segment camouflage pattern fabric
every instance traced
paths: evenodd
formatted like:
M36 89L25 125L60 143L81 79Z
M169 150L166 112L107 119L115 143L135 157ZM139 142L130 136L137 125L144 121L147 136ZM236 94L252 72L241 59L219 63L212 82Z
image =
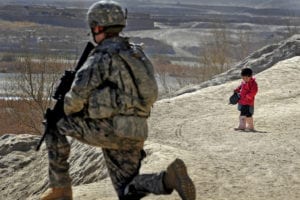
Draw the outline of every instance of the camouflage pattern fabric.
M87 118L85 119L79 116L70 116L63 119L58 122L58 130L61 135L71 136L84 143L98 147L113 149L120 149L127 150L133 148L142 148L144 143L144 138L136 138L133 136L129 138L127 137L127 133L138 134L138 132L134 132L141 130L146 131L144 126L146 122L138 124L139 121L132 123L135 120L126 120L127 124L120 124L119 130L113 127L113 123L114 119L93 119Z
M138 115L143 116L149 116L149 114L153 105L157 99L158 95L158 88L154 73L154 68L150 61L144 53L141 46L134 44L130 44L130 48L119 51L119 55L123 60L123 61L127 63L126 67L133 79L137 90L140 101L135 106L139 108L138 111L139 111Z
M142 160L146 155L142 147L143 146L133 145L126 149L119 149L103 148L103 153L113 185L120 199L139 199L150 193L159 194L169 194L172 192L166 190L163 185L163 178L164 172L157 174L144 174L138 175ZM58 132L58 130L53 130L52 135L48 134L46 137L46 144L48 149L49 167L49 177L50 187L64 187L71 186L71 179L69 175L69 164L67 161L70 151L70 145L67 140L65 135ZM91 145L96 145L96 141L100 140L96 137L93 138L96 140L91 143L86 140L84 142ZM108 128L105 124L103 130L103 131ZM60 128L60 130L68 130L64 128ZM102 130L99 130L100 134ZM102 147L102 144L98 145ZM66 125L67 121L64 122ZM100 139L101 135L98 136Z
M118 195L120 200L127 199L134 200L142 198L150 193L157 194L169 194L173 191L168 191L164 188L163 183L163 178L165 171L157 174L139 174L139 170L141 166L142 159L146 156L145 152L141 149L134 148L130 150L117 150L103 149L104 156L113 185Z
M125 26L126 24L126 17L122 10L121 6L117 3L113 1L101 1L94 3L89 9L87 15L89 25L91 28L97 26L101 26L105 27L110 26Z
M91 56L77 73L73 84L70 91L65 96L64 108L66 115L79 112L80 111L84 111L85 117L89 118L100 119L109 118L116 115L149 117L149 112L143 109L143 103L139 96L136 84L127 69L124 60L116 53L122 49L129 49L130 45L127 38L115 37L113 38L107 39L100 44L96 49L93 55ZM144 106L151 107L149 104Z
M51 134L47 134L45 140L48 152L49 168L48 172L49 174L48 176L49 180L49 187L62 187L71 186L71 179L69 175L69 164L67 161L68 157L69 159L70 149L70 145L67 140L66 136L59 134L57 130L51 130Z
M47 134L46 139L49 161L49 175L50 187L62 187L71 186L71 179L69 175L69 164L67 161L70 151L70 145L66 137L69 136L75 138L84 143L102 148L107 167L114 187L120 199L124 200L128 199L137 200L150 193L159 194L168 194L172 191L166 191L163 185L163 180L164 172L157 174L139 174L142 159L146 156L143 149L143 145L148 133L147 124L147 113L140 116L139 103L139 99L137 89L127 69L123 60L115 54L121 49L130 47L126 38L116 37L103 40L83 66L77 73L71 89L67 94L65 98L64 108L67 116L58 122L56 130L51 130L52 134Z

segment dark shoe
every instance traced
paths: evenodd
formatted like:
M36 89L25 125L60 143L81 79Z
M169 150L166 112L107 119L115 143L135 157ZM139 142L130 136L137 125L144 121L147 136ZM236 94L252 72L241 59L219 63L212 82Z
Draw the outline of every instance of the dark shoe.
M71 187L64 187L60 188L50 188L44 192L41 196L40 200L72 200L72 191Z
M164 180L164 184L167 190L173 190L175 189L178 193L182 200L195 200L196 198L196 192L195 187L187 172L187 169L184 163L181 159L177 159L171 163L168 167L163 180Z
M244 131L245 129L246 128L241 128L237 127L239 128L234 128L235 131Z
M246 127L245 132L257 132L255 129L247 128Z

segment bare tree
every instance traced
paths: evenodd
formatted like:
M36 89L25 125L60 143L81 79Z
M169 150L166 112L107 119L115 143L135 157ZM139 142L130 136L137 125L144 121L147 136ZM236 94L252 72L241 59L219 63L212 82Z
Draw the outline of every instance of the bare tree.
M18 125L15 130L11 130L11 132L20 133L24 133L41 134L42 128L43 115L48 107L50 107L52 103L52 96L57 82L64 68L69 68L72 63L68 62L66 58L59 56L52 56L46 46L40 46L38 55L33 55L30 51L25 51L25 54L17 58L16 64L21 68L20 72L15 74L12 80L7 85L7 96L14 97L11 99L6 101L6 115Z
M154 66L155 72L157 76L158 81L161 85L162 86L162 90L160 96L164 96L166 95L168 96L171 92L171 88L169 82L168 84L168 79L170 72L169 68L170 64L171 64L169 60L168 60L163 57L159 57L159 56L155 58L155 61Z
M238 44L237 51L235 52L237 56L238 60L242 60L243 59L250 54L251 50L251 36L249 31L245 31L241 30L238 33Z
M155 57L157 58L153 59L154 63L153 62L158 81L162 87L162 88L160 92L160 97L171 96L173 92L183 87L193 84L197 84L201 82L202 69L200 67L196 66L187 66L176 64L172 64L167 58L159 57Z
M216 24L216 28L212 30L209 38L205 38L200 42L200 46L202 46L202 50L200 54L200 65L202 69L202 81L205 81L211 78L213 75L221 73L229 69L230 66L232 62L231 59L231 53L229 40L229 36L228 32L224 23L218 22Z

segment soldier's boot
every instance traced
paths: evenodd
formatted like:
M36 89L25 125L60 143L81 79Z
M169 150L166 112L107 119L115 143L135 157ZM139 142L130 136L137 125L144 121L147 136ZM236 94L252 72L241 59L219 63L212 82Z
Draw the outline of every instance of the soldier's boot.
M168 167L165 174L163 179L164 185L165 186L167 190L173 190L175 189L178 193L182 200L195 200L196 198L196 192L194 184L188 175L186 167L184 163L181 159L177 159L171 163Z
M43 193L40 199L41 200L72 200L72 188L70 187L65 187L57 188L53 187L55 188L50 188Z

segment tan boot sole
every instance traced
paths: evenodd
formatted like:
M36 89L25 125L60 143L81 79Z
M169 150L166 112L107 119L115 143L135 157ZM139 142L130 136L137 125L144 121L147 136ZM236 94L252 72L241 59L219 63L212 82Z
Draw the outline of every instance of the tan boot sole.
M176 159L169 167L168 172L169 170L169 169L175 172L176 180L177 180L175 184L175 189L183 200L195 200L196 198L196 192L195 187L192 181L188 175L186 166L185 166L184 162L180 159Z

